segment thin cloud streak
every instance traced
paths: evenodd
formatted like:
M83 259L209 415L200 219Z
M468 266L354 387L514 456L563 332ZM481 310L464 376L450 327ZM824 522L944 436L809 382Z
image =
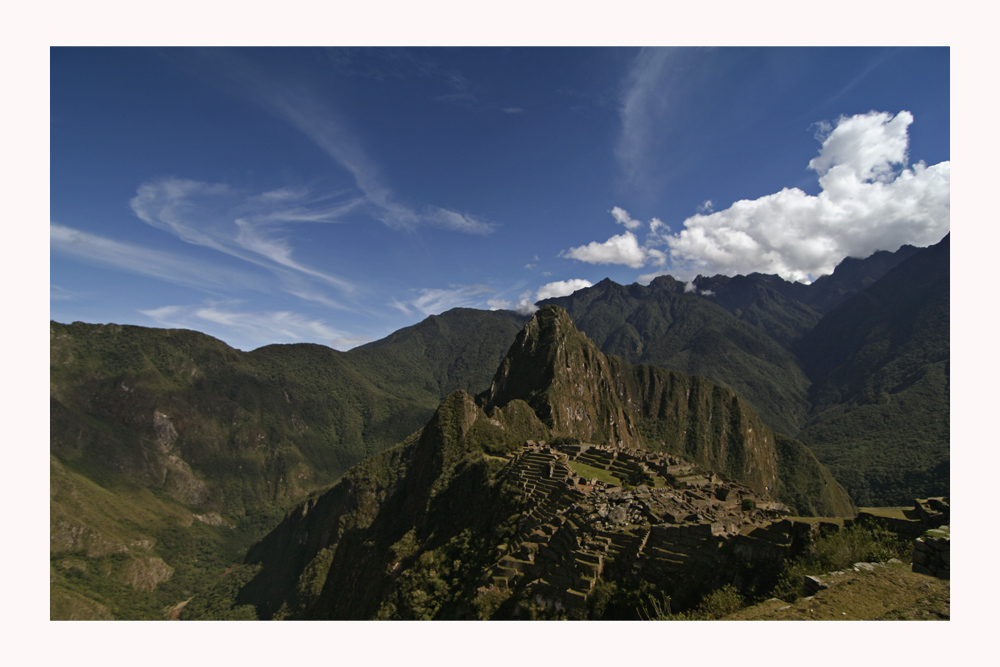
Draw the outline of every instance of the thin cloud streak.
M206 265L197 261L167 253L113 240L50 222L50 250L87 262L188 287L195 287L203 289L226 290L237 284L262 291L267 291L257 278L247 273Z
M168 178L142 184L130 202L133 212L142 220L153 227L169 232L185 242L210 248L276 272L279 267L320 280L348 295L355 290L355 285L344 279L301 264L292 258L292 249L286 240L272 237L282 224L296 222L307 216L309 223L334 223L344 214L359 205L356 199L337 206L304 213L307 193L286 191L280 197L244 196L223 184L210 184L184 179ZM294 196L301 200L289 208L289 200Z
M495 230L495 225L478 219L473 216L434 206L429 207L422 213L394 201L392 191L382 183L378 175L378 169L371 163L352 137L333 118L329 111L316 109L316 101L300 95L297 102L274 98L272 105L277 111L351 173L357 185L369 203L378 208L375 217L391 228L410 230L423 224L474 234L487 234Z
M495 230L496 224L481 220L474 216L435 206L428 206L419 211L396 201L392 190L382 182L377 165L371 161L347 124L332 107L304 88L297 88L269 78L246 61L228 58L223 66L238 79L244 82L258 104L296 128L350 173L367 203L377 210L372 215L391 228L411 231L422 224L473 234L488 234Z
M228 341L236 341L232 345L240 349L249 350L264 345L280 342L294 343L319 339L326 341L329 346L336 347L336 343L357 338L347 333L328 326L323 320L310 318L302 314L287 310L258 312L241 311L235 308L233 303L211 302L205 305L193 306L172 305L138 311L160 327L192 329L205 332Z
M633 63L625 80L619 108L621 131L615 151L615 156L627 182L633 185L642 185L650 176L654 154L663 152L662 141L665 126L673 107L679 79L679 63L690 55L690 51L665 48L651 48L641 50Z
M436 288L422 288L418 290L419 296L408 301L401 301L395 298L390 301L389 305L398 309L406 315L412 315L416 312L425 316L436 315L451 309L459 307L482 307L483 303L482 295L495 293L493 289L482 285L453 285L446 289ZM496 300L491 299L485 302L491 309Z

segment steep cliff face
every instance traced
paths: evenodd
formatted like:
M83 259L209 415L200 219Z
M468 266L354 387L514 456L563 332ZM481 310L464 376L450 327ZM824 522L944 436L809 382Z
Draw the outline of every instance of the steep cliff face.
M724 474L766 495L776 496L778 476L778 459L774 432L733 392L702 378L650 366L637 366L629 369L625 385L626 401L636 414L645 435L644 445L646 449L676 453L710 469Z
M577 329L565 311L550 305L540 310L519 334L500 366L488 391L481 397L487 410L502 406L515 399L524 400L551 430L554 437L572 437L628 448L640 447L642 443L633 415L621 399L621 369L610 362L585 335Z

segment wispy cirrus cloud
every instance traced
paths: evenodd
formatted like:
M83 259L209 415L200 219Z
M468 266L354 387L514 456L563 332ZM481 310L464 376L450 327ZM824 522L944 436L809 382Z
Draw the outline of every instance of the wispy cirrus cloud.
M71 301L79 299L80 295L76 292L72 290L69 290L57 285L50 284L50 301Z
M133 212L147 224L170 233L185 242L209 248L285 275L306 277L336 288L347 295L356 289L351 281L306 265L296 260L290 242L280 235L289 225L305 223L335 223L362 203L358 198L349 199L328 195L315 197L304 189L285 189L256 194L242 193L224 184L213 184L184 179L166 178L142 184L130 202ZM330 204L331 196L338 200Z
M619 106L621 128L615 151L615 157L626 181L637 186L645 185L651 177L656 156L665 151L664 140L669 131L669 120L677 103L678 90L685 79L683 73L685 65L692 58L693 49L648 48L640 51L631 65L623 83Z
M301 132L351 175L373 217L392 228L412 231L421 226L437 227L470 234L488 234L495 230L496 224L467 213L432 205L413 206L400 201L381 177L379 168L368 156L356 134L338 112L315 88L271 77L247 60L229 53L218 56L217 64L224 69L228 77L242 82L246 89L257 103ZM465 96L464 81L458 73L449 73L446 78L459 90L453 94ZM417 61L406 55L400 61L412 70ZM440 76L441 70L427 64L429 75Z
M577 290L592 286L590 281L583 279L570 279L546 283L536 290L524 290L524 282L496 294L492 288L480 285L468 287L452 286L450 290L421 290L421 297L427 300L427 304L433 303L438 309L432 313L442 312L449 308L462 306L485 307L490 310L510 310L529 315L537 311L536 302L551 298L570 295ZM411 304L392 304L410 314ZM484 294L494 294L492 298L486 299L485 304L479 302ZM506 295L513 292L520 292L516 297ZM425 315L433 314L428 311Z
M324 49L322 52L329 63L339 72L347 75L378 80L383 80L388 78L403 79L418 78L430 80L450 90L456 91L456 95L472 95L466 92L471 85L462 72L455 68L443 65L432 57L425 49L412 50L405 48L365 48L343 47Z
M52 251L90 263L149 277L180 285L210 290L227 290L236 284L252 289L267 289L256 276L249 273L207 264L193 259L114 240L54 223L50 223L50 247Z
M412 299L404 301L395 298L390 301L390 305L409 315L417 313L427 316L438 314L457 307L482 307L483 295L495 293L493 289L484 285L451 285L447 288L423 288L416 290L419 295Z
M427 206L417 209L398 202L392 192L381 180L377 168L368 158L355 140L329 110L322 108L321 103L302 93L288 94L270 99L269 105L311 139L331 157L350 172L368 204L375 208L374 216L391 228L411 230L421 225L426 225L475 234L487 234L495 230L495 225L471 215L435 206Z
M297 312L286 310L257 312L240 310L237 302L208 302L201 305L171 305L138 311L160 327L194 329L224 339L238 349L249 350L264 345L283 342L290 343L317 340L324 340L327 345L340 349L346 349L367 341L329 326L322 320L309 317Z

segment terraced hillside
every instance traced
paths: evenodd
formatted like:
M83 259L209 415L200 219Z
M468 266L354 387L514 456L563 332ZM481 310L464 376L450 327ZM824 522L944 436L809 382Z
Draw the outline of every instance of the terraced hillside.
M722 548L737 535L785 535L763 527L789 512L781 503L768 502L743 485L728 482L677 457L586 444L555 446L529 442L522 451L512 456L505 479L521 488L529 511L521 517L514 536L499 548L500 558L486 573L480 595L493 600L505 599L504 612L513 615L546 613L581 618L588 616L587 598L605 573L613 579L673 582L694 570L725 568L732 554ZM599 469L620 480L645 479L650 485L626 486L578 476L577 469ZM791 540L779 540L779 545L790 546Z

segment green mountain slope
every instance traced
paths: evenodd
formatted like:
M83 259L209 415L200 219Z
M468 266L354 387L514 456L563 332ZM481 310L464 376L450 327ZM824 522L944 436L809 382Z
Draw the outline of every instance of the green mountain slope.
M834 309L801 341L800 354L813 381L810 394L813 406L811 419L799 435L847 486L860 505L901 505L913 497L947 495L949 487L950 285L950 240L947 236L939 243L916 253L859 294Z
M606 280L591 288L544 302L562 307L603 352L616 355L633 364L644 363L702 376L731 388L752 406L771 427L788 434L796 433L808 410L807 395L809 382L794 355L760 329L739 319L704 296L685 292L684 284L665 276L656 279L647 287L636 285L624 287Z
M77 530L123 546L142 540L152 543L150 555L175 568L184 557L182 550L171 548L170 530L197 536L215 559L234 561L239 551L227 550L230 543L244 544L275 524L289 504L330 483L363 458L404 439L426 422L444 394L458 388L477 391L488 385L490 372L472 372L482 367L494 368L524 319L511 313L453 311L402 331L366 349L343 353L318 345L273 345L245 354L197 332L102 325L50 324L50 449L56 464L84 486L105 492L125 505L138 494L153 493L158 500L149 512L164 519L136 536L116 536L128 522L127 512L100 513L93 503L74 503L66 495L54 496L52 514ZM160 617L163 610L150 607L138 612L129 588L118 586L113 594L100 596L103 569L91 562L88 577L76 580L73 599L90 597L115 617ZM77 609L98 608L78 600L74 605L53 606L54 618ZM54 560L79 548L56 541L51 549ZM222 523L212 526L191 519L192 515L213 515Z
M433 379L433 393L440 398L460 389L473 394L477 393L489 384L492 374L518 332L528 320L528 316L509 311L484 311L457 307L441 315L433 315L413 326L402 329L381 340L351 350L347 355L357 367L370 367L380 376L391 382L405 383L409 374Z
M804 289L796 289L793 284L805 289L803 285L788 283L776 276L767 276L760 274L752 274L748 276L716 276L709 278L699 277L692 281L699 293L737 318L759 329L785 348L789 348L817 323L822 316L804 302L808 292Z
M832 274L806 285L767 275L698 277L688 285L663 276L648 286L619 286L607 281L551 302L562 305L605 352L617 354L633 363L648 363L706 377L729 387L750 404L770 427L808 443L861 504L906 504L916 496L947 495L949 467L948 268L948 237L930 250L904 246L894 252L878 251L866 259L845 258Z
M837 266L832 274L820 277L810 284L801 300L823 316L845 301L872 285L897 266L917 253L921 249L908 245L904 245L894 252L878 251L866 258L847 257Z

